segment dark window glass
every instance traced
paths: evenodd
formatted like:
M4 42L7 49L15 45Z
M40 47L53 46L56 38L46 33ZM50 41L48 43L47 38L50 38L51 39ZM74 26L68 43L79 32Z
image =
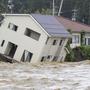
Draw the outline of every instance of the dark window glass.
M57 44L57 40L54 40L53 43L53 45L56 45Z
M9 23L8 28L14 31L17 31L18 28L19 27L11 23Z
M46 57L42 57L41 62L43 62L45 58Z
M26 28L25 35L34 39L38 41L40 37L40 34L30 29Z
M63 40L60 40L59 46L60 45L61 47Z
M53 60L51 61L57 61L58 57L59 56L54 56Z
M49 59L53 56L50 55L48 55L47 59Z
M32 58L33 55L34 54L26 50L24 50L21 60L21 61L26 62L30 62Z
M48 37L46 41L46 45L48 43L49 37Z
M2 48L5 42L5 40L3 40L1 44L1 46Z

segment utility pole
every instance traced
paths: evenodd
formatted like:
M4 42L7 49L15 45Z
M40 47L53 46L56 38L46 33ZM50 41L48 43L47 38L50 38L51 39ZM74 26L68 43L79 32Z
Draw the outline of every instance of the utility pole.
M62 7L64 0L61 0L60 6L59 9L58 16L60 16L62 8Z
M14 5L13 4L13 0L8 0L8 8L10 11L10 13L13 13L13 9Z
M54 17L55 14L55 0L53 0L53 12L52 13Z

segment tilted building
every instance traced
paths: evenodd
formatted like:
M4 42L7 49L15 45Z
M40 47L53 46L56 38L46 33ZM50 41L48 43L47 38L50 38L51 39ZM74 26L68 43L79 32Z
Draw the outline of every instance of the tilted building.
M45 61L64 61L67 51L67 49L65 47L67 42L71 35L69 33L61 23L57 20L55 16L46 15L34 14L3 14L4 16L4 18L0 27L0 45L1 43L0 49L0 53L4 55L14 59L18 61L29 62L33 63Z

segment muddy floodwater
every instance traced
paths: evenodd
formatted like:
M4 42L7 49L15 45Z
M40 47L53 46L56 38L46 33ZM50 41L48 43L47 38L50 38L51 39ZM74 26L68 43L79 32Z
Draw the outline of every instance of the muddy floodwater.
M0 62L0 90L90 90L90 61L86 60L88 61L77 62L73 63L43 63L35 65L34 65L27 63L16 63L12 64L8 63Z

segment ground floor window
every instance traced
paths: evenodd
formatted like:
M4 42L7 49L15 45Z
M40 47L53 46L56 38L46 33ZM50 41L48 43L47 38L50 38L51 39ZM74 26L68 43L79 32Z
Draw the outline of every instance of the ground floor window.
M53 57L50 55L46 56L44 56L41 58L41 62L48 60L49 60Z
M52 61L57 61L58 57L59 56L54 56Z
M72 43L78 44L79 42L80 44L80 36L78 35L72 35Z
M13 58L17 49L18 46L16 44L9 42L6 48L5 55L9 56L9 57Z
M42 57L41 60L42 63L45 59L45 57Z
M32 58L33 55L34 54L26 50L24 50L21 60L21 61L26 62L30 62Z
M90 45L90 38L85 38L85 41L86 45Z

